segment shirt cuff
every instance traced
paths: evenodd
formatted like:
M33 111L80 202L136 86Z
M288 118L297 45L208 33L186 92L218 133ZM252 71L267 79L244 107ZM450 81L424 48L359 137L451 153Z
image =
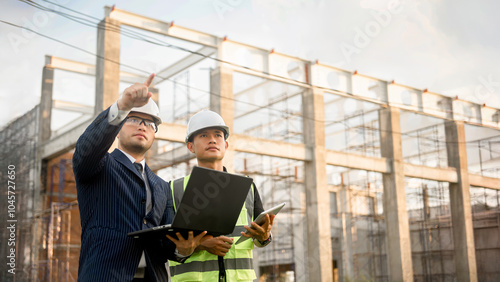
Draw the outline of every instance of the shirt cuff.
M114 104L112 104L109 110L108 115L108 122L110 125L114 125L116 126L120 124L127 116L130 112L131 111L127 111L119 110L117 103L116 101Z
M260 247L264 247L268 245L268 244L272 242L272 234L271 232L269 238L263 241L262 242L257 239L254 239L253 241L255 245L255 246Z
M176 247L174 254L175 254L177 258L182 259L190 257L192 254L192 253L189 255L183 255L179 253L177 248Z

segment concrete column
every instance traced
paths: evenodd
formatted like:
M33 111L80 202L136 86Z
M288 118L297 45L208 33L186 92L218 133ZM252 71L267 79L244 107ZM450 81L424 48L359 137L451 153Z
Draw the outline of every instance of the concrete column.
M304 139L306 147L312 154L312 160L305 162L306 215L307 219L307 249L309 281L332 281L333 277L330 217L329 198L329 192L327 183L326 168L326 159L324 117L324 103L323 92L316 90L307 90L303 93L304 131Z
M49 140L51 135L51 114L53 101L53 89L54 69L46 66L43 69L42 77L41 96L39 107L39 113L38 146L45 141ZM41 200L41 191L46 188L46 177L47 161L42 159L40 151L37 147L36 153L35 170L36 177L33 178L34 183L33 202L33 210L38 211L43 210L43 205ZM34 243L41 241L41 237L36 232L39 221L35 220L32 229L34 236L32 236L32 247L37 245ZM39 260L40 248L31 248L30 262L33 265ZM38 274L38 270L34 269L30 273L31 277L37 277ZM51 61L51 56L46 56L46 65L50 65Z
M97 35L96 80L95 115L112 105L118 98L119 94L120 68L119 64L120 60L120 22L106 17L106 18L99 23Z
M233 88L233 71L229 69L219 66L212 70L210 74L210 110L211 110L220 114L229 128L230 134L234 133L233 129L234 111ZM229 172L234 172L234 150L231 149L231 138L229 138L229 147L224 158L224 164Z
M413 276L410 235L405 193L405 183L404 166L402 148L400 118L399 109L389 107L385 109L381 109L379 113L381 153L383 157L391 160L391 173L383 173L383 179L384 191L383 198L388 250L388 259L389 281L413 281Z
M51 133L51 115L53 100L53 89L54 69L46 66L43 68L42 81L41 93L40 108L39 107L40 115L40 123L39 127L40 141L45 141L50 139ZM46 56L46 60L49 60L46 64L50 64L50 57L51 56Z
M305 220L305 215L302 215L302 213L294 213L292 212L291 216L292 220L292 224L291 228L293 228L292 235L293 257L293 261L295 265L295 281L307 281L308 273L307 264L308 258L305 256L306 252L305 248L308 246L305 243L305 239L307 235L307 226L304 224ZM307 207L301 205L306 202L301 199L305 199L305 194L301 192L293 203L289 203L292 210L298 206L300 211L305 211Z
M342 224L342 239L341 243L342 257L342 263L341 267L342 271L342 276L344 281L348 279L353 279L354 275L353 258L352 223L351 196L350 191L343 183L341 189L338 194L340 199L340 209Z
M470 188L468 176L467 156L464 126L463 122L455 121L445 121L445 128L447 148L448 162L449 167L456 167L457 175L457 183L450 183L449 186L452 221L455 265L457 281L477 281L477 274L475 248L472 218L470 199Z
M152 145L150 149L148 151L146 155L146 163L150 164L150 159L155 157L158 153L158 142L159 141L155 140ZM152 99L160 108L159 101L159 89L153 87L149 87L149 90L152 94ZM161 112L161 107L160 109L160 114ZM155 173L157 172L155 171L154 171Z

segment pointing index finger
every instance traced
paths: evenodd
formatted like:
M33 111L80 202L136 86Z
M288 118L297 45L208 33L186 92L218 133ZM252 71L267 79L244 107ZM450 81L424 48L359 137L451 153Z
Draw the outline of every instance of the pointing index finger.
M155 76L155 75L153 72L144 83L145 86L149 87L151 84Z

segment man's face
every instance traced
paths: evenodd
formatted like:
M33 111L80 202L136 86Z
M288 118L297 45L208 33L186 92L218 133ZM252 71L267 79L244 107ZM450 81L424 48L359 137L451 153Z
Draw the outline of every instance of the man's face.
M194 137L192 142L188 142L187 145L188 148L191 152L196 154L197 159L203 161L208 162L212 162L224 159L225 152L228 147L228 142L224 138L224 131L218 128L207 128L209 129L204 129L196 133Z
M119 148L129 153L136 154L144 154L151 146L155 138L155 131L151 127L147 126L141 121L140 124L129 122L131 121L125 121L118 135L119 143ZM146 114L133 112L128 115L129 118L143 119L150 122L154 121L151 116Z

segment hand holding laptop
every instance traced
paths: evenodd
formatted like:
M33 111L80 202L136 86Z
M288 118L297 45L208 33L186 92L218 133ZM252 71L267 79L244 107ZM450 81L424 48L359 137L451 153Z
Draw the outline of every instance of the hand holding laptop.
M177 239L167 234L166 237L173 242L176 246L178 253L183 256L190 256L200 244L203 237L206 235L207 231L204 231L194 237L193 235L193 231L189 231L188 234L188 238L186 239L182 236L180 232L177 232L176 235Z

